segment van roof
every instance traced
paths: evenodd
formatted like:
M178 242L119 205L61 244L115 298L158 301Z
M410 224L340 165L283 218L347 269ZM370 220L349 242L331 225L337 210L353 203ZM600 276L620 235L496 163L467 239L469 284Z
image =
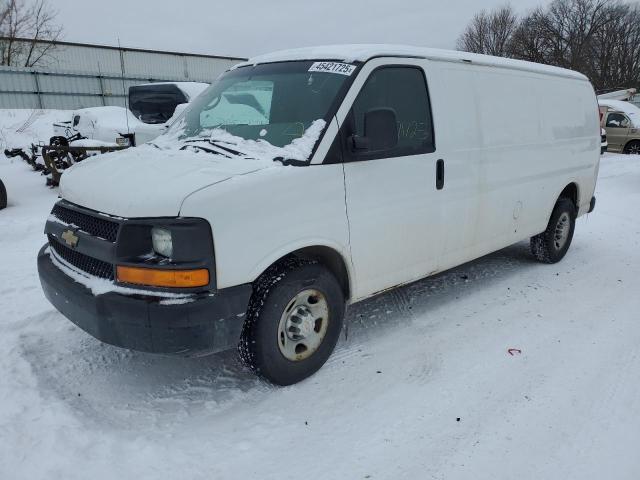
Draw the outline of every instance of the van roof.
M420 58L443 61L471 63L477 65L525 71L577 79L588 81L587 77L578 72L561 68L529 62L464 52L403 45L371 44L346 44L344 45L331 45L284 50L257 56L235 66L234 68L262 63L268 63L299 60L331 60L349 63L357 61L364 62L376 57L391 57Z

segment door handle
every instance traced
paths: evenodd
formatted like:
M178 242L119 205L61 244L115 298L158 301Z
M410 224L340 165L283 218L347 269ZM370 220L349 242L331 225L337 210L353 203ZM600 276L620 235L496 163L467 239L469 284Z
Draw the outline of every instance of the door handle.
M436 189L438 190L442 190L444 186L445 173L445 169L444 160L442 159L438 159L436 165Z

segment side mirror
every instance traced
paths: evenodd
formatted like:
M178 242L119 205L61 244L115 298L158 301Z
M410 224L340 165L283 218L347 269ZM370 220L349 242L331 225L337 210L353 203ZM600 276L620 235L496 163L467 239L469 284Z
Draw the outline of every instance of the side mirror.
M623 119L621 123L621 127L626 128L628 128L630 126L630 122L629 119L625 118L626 119Z
M398 144L398 131L396 115L394 110L389 108L379 108L367 111L364 118L364 137L360 137L356 135L351 136L352 148L354 151L363 150L374 152L376 151L392 149Z

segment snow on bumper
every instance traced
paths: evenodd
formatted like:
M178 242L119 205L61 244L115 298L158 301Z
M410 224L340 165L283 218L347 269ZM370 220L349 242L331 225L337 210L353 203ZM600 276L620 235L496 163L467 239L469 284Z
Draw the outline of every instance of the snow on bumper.
M246 309L251 293L251 285L243 285L217 291L212 294L195 295L190 302L178 302L157 296L127 295L114 291L95 296L89 288L70 277L54 264L45 244L38 254L38 268L40 279L45 295L55 308L79 327L102 342L116 346L146 352L194 356L217 352L235 347L239 340Z

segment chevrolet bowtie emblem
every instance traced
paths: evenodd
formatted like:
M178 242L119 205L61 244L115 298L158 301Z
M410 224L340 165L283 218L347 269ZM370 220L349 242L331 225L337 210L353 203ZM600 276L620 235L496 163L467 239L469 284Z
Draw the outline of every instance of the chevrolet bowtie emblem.
M61 237L65 242L66 244L72 248L74 248L78 245L79 237L71 230L67 230L62 233Z

